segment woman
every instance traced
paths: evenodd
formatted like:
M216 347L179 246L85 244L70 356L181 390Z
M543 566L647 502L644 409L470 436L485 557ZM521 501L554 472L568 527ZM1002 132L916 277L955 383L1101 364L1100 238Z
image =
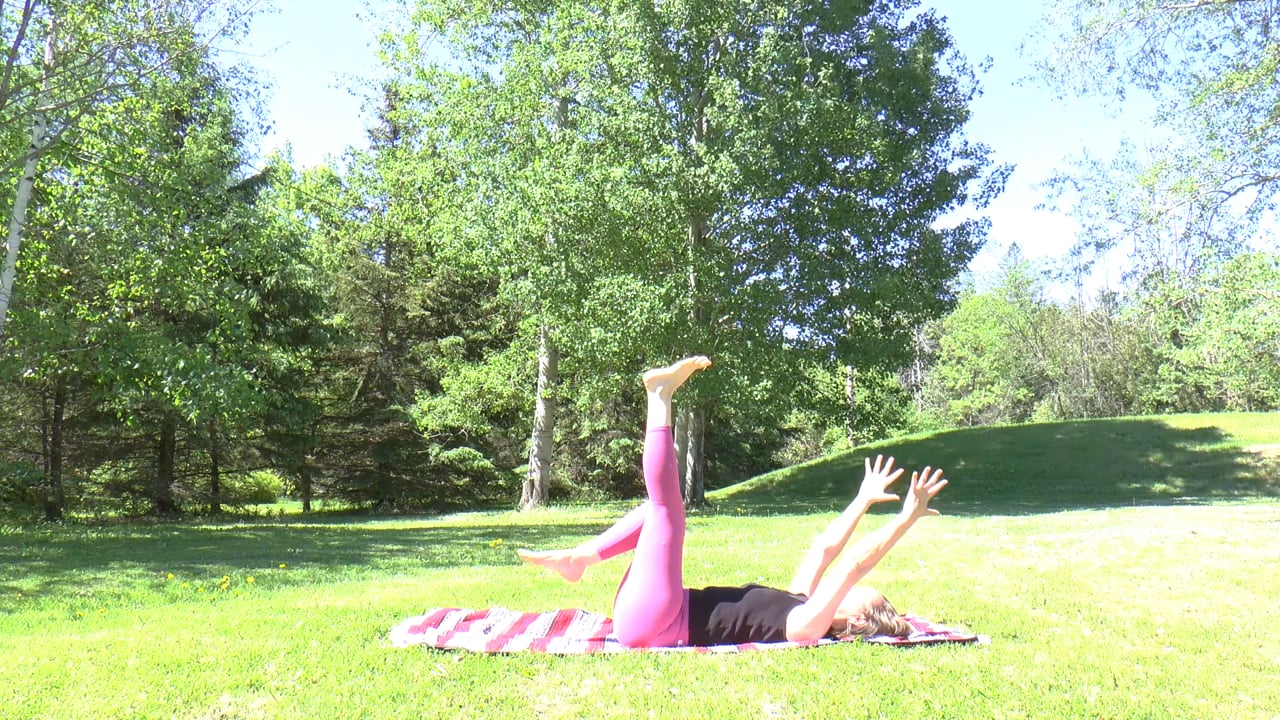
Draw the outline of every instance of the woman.
M854 545L827 574L857 524L872 504L899 500L886 489L905 472L893 469L893 459L866 461L866 475L854 502L814 541L787 591L756 585L685 589L682 577L683 545L686 523L677 470L671 427L673 393L694 373L711 365L706 357L697 356L643 374L647 397L647 417L643 464L648 500L599 536L573 549L545 552L517 551L523 560L555 571L575 583L587 567L632 549L635 555L618 589L613 608L614 629L620 642L630 648L782 641L809 642L828 636L909 633L910 627L879 592L856 585L920 517L939 514L927 505L947 483L940 470L913 473L902 511L895 519Z

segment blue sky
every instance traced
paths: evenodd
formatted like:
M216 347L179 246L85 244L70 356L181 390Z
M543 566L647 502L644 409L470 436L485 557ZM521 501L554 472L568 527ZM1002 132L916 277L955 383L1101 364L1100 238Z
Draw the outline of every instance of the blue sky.
M1107 110L1095 99L1057 98L1032 76L1033 69L1019 49L1043 10L1043 0L925 0L923 4L946 17L957 47L974 65L989 57L991 68L982 78L983 96L976 101L966 135L991 147L996 161L1017 166L1004 193L984 212L993 222L988 244L972 267L979 274L992 271L1011 243L1019 243L1026 256L1048 260L1063 255L1072 243L1076 224L1061 213L1036 209L1046 195L1037 185L1082 152L1109 157L1123 136L1141 142L1149 131L1150 106L1129 105L1122 114ZM361 82L376 74L376 8L382 4L347 0L275 0L276 11L262 13L256 20L239 58L261 69L273 87L267 103L274 130L264 138L262 152L290 144L296 164L312 166L352 145L364 143L368 117L363 111ZM1105 274L1095 282L1115 285Z

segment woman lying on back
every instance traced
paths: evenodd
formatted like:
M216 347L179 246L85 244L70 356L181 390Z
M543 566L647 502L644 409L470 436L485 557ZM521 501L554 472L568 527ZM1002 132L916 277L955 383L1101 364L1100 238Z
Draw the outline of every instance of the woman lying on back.
M631 647L649 647L783 641L810 642L829 636L889 634L905 637L911 628L878 591L857 585L920 517L939 514L927 505L947 484L940 469L913 472L902 510L892 521L856 543L835 563L860 519L873 504L899 500L887 488L905 472L893 469L893 458L865 462L866 473L854 502L812 543L787 591L758 585L685 589L682 576L685 513L678 480L671 425L673 393L695 372L711 365L708 359L699 355L644 374L648 410L643 465L648 500L597 537L572 549L545 552L517 551L523 560L555 571L575 583L587 567L632 549L635 554L615 596L613 615L615 631L620 642Z

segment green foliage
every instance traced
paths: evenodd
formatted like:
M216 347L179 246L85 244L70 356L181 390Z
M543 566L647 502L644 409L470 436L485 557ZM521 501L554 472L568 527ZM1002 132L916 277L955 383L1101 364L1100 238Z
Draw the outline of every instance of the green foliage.
M279 475L272 471L258 470L246 474L238 478L229 479L224 489L226 502L232 505L251 505L269 504L277 502L285 492L285 483Z
M1050 301L1037 290L1045 282L1024 263L1008 266L998 285L989 291L969 291L951 314L930 328L933 347L926 350L923 396L926 406L949 424L964 425L1157 413L1272 410L1280 407L1278 367L1280 337L1275 320L1279 310L1273 289L1280 281L1275 253L1245 253L1193 275L1168 275L1123 299L1103 292L1092 306Z
M454 171L430 153L430 137L402 111L398 88L388 85L372 152L353 153L346 168L322 168L297 179L296 209L305 219L311 255L322 274L326 305L338 334L334 347L319 359L321 385L314 400L325 412L307 451L314 463L306 472L322 494L386 510L410 507L456 507L490 500L500 488L499 475L490 458L500 432L490 422L501 411L450 392L467 369L506 350L514 333L509 313L498 301L493 280L475 269L446 261L441 248L446 219L442 209Z
M732 434L719 448L751 448L754 469L782 444L776 424L806 399L780 392L807 367L837 357L866 371L891 371L914 324L940 313L951 300L949 283L982 243L986 225L976 220L949 227L939 220L960 204L984 205L1003 183L1004 170L990 171L987 149L959 135L977 84L937 18L900 3L829 8L804 1L763 6L695 1L646 5L572 2L514 8L487 2L469 4L417 2L413 25L388 34L385 50L405 123L424 130L421 161L466 169L452 178L441 248L447 257L498 279L500 299L523 318L516 346L530 348L544 327L563 354L561 405L570 465L624 466L617 424L603 428L593 411L635 391L630 372L692 351L711 353L724 373L687 398L695 405L715 396L720 432ZM472 404L494 377L511 377L512 359L500 354L456 366L442 382L456 399L426 399L423 409L480 427L483 415L511 408L509 392L499 392L479 414ZM759 417L767 427L733 421ZM710 465L737 463L731 454Z
M1246 254L1227 262L1210 274L1204 284L1201 317L1191 333L1189 346L1198 354L1197 361L1211 377L1211 395L1223 410L1260 410L1280 407L1280 291L1280 254Z
M1204 410L1256 410L1280 408L1280 379L1275 368L1280 354L1280 336L1275 319L1279 307L1274 290L1280 280L1280 255L1253 252L1239 256L1194 278L1172 277L1154 288L1142 303L1150 330L1149 343L1158 372L1148 394L1150 406L1173 411Z
M0 512L16 510L28 511L39 503L35 492L42 474L39 468L26 463L12 462L0 462Z
M1134 248L1136 276L1152 273L1197 274L1208 265L1235 254L1263 225L1275 199L1280 167L1280 130L1275 121L1280 95L1274 77L1279 47L1280 17L1267 2L1218 2L1164 3L1147 0L1124 0L1104 3L1093 0L1059 0L1049 5L1039 30L1029 44L1047 81L1059 90L1094 94L1123 103L1133 95L1149 94L1158 102L1155 123L1168 131L1168 138L1141 154L1127 143L1113 160L1086 158L1051 182L1070 204L1083 229L1077 251L1086 264L1119 245Z
M221 501L220 477L259 462L257 440L283 422L307 349L323 340L300 240L275 213L272 192L288 170L276 161L263 171L248 169L246 144L253 131L237 110L251 105L256 86L213 63L196 26L175 33L160 65L123 91L101 97L44 160L56 168L43 178L27 230L23 277L4 351L28 422L16 432L20 447L43 458L50 516L61 513L62 489L83 484L67 501L121 498L131 507L142 500L159 512L176 512L187 502L207 503L216 511Z
M31 210L12 322L0 351L2 463L41 472L3 491L52 510L65 502L104 512L163 511L238 502L253 471L268 467L304 499L329 498L389 509L499 502L527 457L539 333L546 329L562 354L555 480L564 497L606 497L638 491L639 369L693 350L713 355L717 366L681 399L707 412L708 485L722 487L788 460L933 426L1192 410L1277 407L1276 257L1242 251L1246 237L1211 212L1222 194L1261 208L1273 178L1269 30L1252 3L1213 4L1179 14L1143 3L1069 5L1098 58L1145 57L1125 71L1149 88L1170 88L1164 119L1180 106L1197 145L1060 180L1060 190L1106 201L1079 248L1081 266L1119 233L1134 239L1138 257L1127 293L1064 305L1045 298L1046 277L1013 260L997 288L968 291L945 320L919 328L955 304L954 279L985 238L985 223L944 221L962 203L982 208L1008 174L961 134L978 83L936 16L907 2L849 5L580 2L519 6L422 1L385 44L388 71L371 148L298 177L281 158L258 170L246 162L260 113L255 83L210 61L208 39L243 28L240 3L40 3L0 100L0 152L9 178L27 142L49 17L60 18L58 100ZM1193 64L1160 66L1164 46L1131 43L1134 37L1177 38ZM1223 43L1221 19L1258 21ZM2 6L4 29L18 27L19 6Z
M1030 420L1040 402L1047 397L1050 369L1047 365L1049 307L1043 298L1044 281L1026 263L1015 256L1006 267L1000 285L987 292L969 292L962 296L955 309L929 331L937 349L922 392L928 404L950 425L979 425L1000 422L1024 422Z

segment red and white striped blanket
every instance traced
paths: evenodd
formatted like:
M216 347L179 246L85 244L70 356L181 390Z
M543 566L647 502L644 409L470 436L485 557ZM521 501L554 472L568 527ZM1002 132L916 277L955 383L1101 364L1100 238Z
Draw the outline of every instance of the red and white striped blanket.
M390 630L390 642L397 647L420 645L443 649L453 649L489 653L502 653L526 651L555 654L578 654L625 652L634 651L621 645L613 634L613 621L605 615L576 609L566 609L541 612L522 612L500 608L482 609L438 608L405 620ZM936 625L916 616L905 615L914 630L909 637L875 636L860 639L865 642L892 645L914 645L940 643L965 643L978 641L980 637L957 629ZM654 648L649 651L672 652L722 653L835 644L838 640L825 639L809 643L788 642Z

